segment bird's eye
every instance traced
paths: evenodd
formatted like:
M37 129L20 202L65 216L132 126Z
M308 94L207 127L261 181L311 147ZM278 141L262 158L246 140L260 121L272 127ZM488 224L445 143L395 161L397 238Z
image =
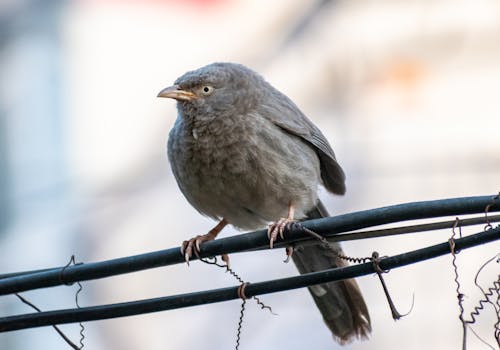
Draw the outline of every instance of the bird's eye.
M203 86L201 90L204 96L205 95L210 95L214 90L215 89L211 86L207 85L205 86Z

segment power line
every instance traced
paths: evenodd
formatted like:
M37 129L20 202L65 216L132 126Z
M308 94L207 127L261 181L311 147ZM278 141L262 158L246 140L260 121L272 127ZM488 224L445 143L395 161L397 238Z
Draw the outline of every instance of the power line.
M449 216L484 213L487 207L489 212L500 211L500 198L496 195L457 198L401 204L302 222L303 226L326 237L337 235L342 233L380 225L404 221ZM180 263L184 263L184 258L180 253L180 247L99 262L82 264L61 268L45 269L39 272L11 275L0 279L0 295L4 295L24 291L95 279ZM267 247L269 243L266 230L261 230L253 232L220 239L204 243L201 247L200 258L209 257L224 254L260 249ZM292 229L287 234L284 240L279 239L275 246L279 247L287 243L308 239L310 237L299 230Z
M0 332L4 332L36 327L114 318L161 311L238 299L238 286L224 288L137 301L73 309L69 309L36 313L26 314L0 318ZM317 284L363 276L375 272L373 262L332 269L279 279L249 284L246 286L245 293L246 297L295 289ZM381 259L378 266L385 271L444 255L450 253L450 242L445 242L424 248ZM475 234L454 240L454 251L461 250L500 239L500 226Z

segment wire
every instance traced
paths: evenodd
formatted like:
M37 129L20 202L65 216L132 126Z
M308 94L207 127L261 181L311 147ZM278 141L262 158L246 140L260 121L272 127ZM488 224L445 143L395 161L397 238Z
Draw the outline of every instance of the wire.
M34 313L5 317L0 319L0 332L52 325L114 318L161 311L231 300L239 298L238 293L239 285L237 286L205 291L116 304ZM373 264L370 262L362 264L309 273L303 275L249 284L245 289L245 294L247 298L258 295L283 291L324 283L363 276L375 272ZM440 256L450 253L450 245L447 241L442 243L390 257L380 259L378 266L384 270L393 269ZM454 240L456 250L461 250L494 241L500 239L500 226L476 234Z
M304 221L303 226L327 237L333 236L345 232L363 229L369 227L409 220L432 218L445 216L484 213L487 205L490 212L500 211L500 199L496 196L477 196L471 197L457 198L401 204L340 215L333 217ZM11 276L0 279L0 296L18 292L101 278L148 269L180 263L184 263L184 258L180 253L180 247L164 250L99 262L82 264L67 267L62 278L61 273L62 268L55 268L38 272ZM216 240L204 243L201 247L200 257L202 258L231 253L267 248L269 244L266 229ZM281 247L285 244L310 238L300 230L291 229L287 234L284 240L279 239L275 247Z

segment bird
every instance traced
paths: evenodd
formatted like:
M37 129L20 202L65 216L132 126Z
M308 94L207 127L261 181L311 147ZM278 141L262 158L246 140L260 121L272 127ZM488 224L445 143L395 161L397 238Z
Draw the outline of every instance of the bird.
M228 224L240 230L253 230L267 227L271 248L278 235L282 235L286 225L297 220L320 218L330 216L318 196L319 185L333 194L342 195L346 192L345 175L327 139L316 125L306 117L292 100L275 88L255 71L241 64L229 62L216 62L183 74L170 86L161 90L157 97L176 99L178 115L168 137L167 152L172 171L179 188L190 204L202 214L218 221L216 226L203 235L199 235L183 242L181 250L188 263L193 254L198 254L202 243L216 238L219 232ZM335 341L344 344L356 339L367 339L371 331L371 322L367 306L355 279L311 285L309 291ZM347 265L336 254L317 241L295 244L291 257L301 274ZM339 243L331 242L339 254L343 253Z

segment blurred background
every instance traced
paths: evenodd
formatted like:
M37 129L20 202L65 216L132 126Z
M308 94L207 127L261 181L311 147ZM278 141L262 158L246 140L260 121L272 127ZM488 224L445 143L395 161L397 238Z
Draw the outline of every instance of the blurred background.
M0 273L64 265L74 253L78 261L91 262L178 246L180 241L205 232L215 224L191 208L175 184L166 156L166 138L176 116L175 102L156 98L156 94L185 72L215 61L236 61L253 68L292 99L324 131L347 175L347 196L321 195L331 213L337 214L411 201L498 193L500 185L500 2L493 0L376 1L156 0L144 1L92 0L1 0L0 5ZM415 305L410 315L394 323L376 275L358 279L372 314L373 334L370 341L349 343L345 349L458 349L462 341L450 255L390 272L385 278L399 311L407 312L415 294ZM241 301L230 302L86 324L85 349L233 349ZM280 316L273 316L248 302L240 349L328 349L337 348L305 288L261 297ZM180 265L83 283L82 306L142 299L235 285L233 278L215 267L195 262L189 267ZM284 250L232 255L232 267L246 280L255 282L296 274L293 264L282 264ZM403 252L446 240L452 232L447 231L345 243L345 251L352 256L369 256L375 249L383 255ZM69 349L55 331L49 327L0 334L0 349ZM473 306L482 294L473 284L474 275L482 263L500 251L497 243L458 254L466 308ZM23 294L43 310L73 307L75 287L60 287ZM473 329L493 345L494 311L487 309ZM33 311L12 296L0 297L0 316ZM479 281L488 286L499 273L490 268ZM67 325L61 328L77 343L79 326ZM470 333L468 339L469 349L488 349ZM238 233L232 228L226 228L221 236ZM480 231L478 226L463 233Z

